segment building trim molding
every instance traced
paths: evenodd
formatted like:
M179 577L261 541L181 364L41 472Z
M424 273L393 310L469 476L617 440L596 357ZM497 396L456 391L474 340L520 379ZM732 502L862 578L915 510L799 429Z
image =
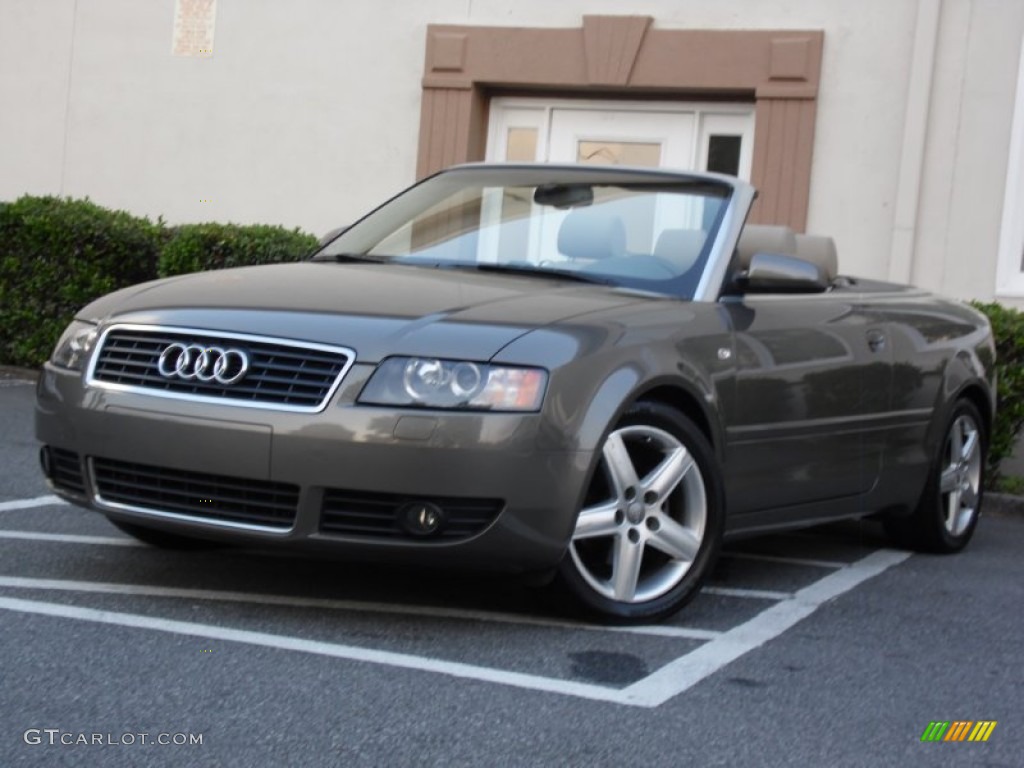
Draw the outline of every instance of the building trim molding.
M541 28L428 25L420 121L417 175L421 178L449 165L485 158L488 106L491 95L507 93L609 98L690 99L726 98L755 102L755 138L752 179L761 194L751 214L751 222L785 224L800 232L805 230L810 188L811 166L824 34L821 30L676 30L656 29L650 16L585 16L578 28Z

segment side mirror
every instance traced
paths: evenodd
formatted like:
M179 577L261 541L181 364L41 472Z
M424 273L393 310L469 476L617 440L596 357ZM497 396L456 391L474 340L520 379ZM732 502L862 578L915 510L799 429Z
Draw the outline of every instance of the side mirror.
M319 239L319 246L323 247L348 229L348 225L336 228L328 232Z
M822 268L814 263L789 255L758 252L753 255L748 269L738 275L735 280L739 288L748 293L822 293L830 287L830 281Z

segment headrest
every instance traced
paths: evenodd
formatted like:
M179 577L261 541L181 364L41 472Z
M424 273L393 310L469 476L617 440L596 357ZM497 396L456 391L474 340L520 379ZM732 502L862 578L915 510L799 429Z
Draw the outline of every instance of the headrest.
M830 281L835 278L838 273L838 263L836 245L831 237L815 235L796 235L796 256L816 264L824 271L826 276Z
M748 225L744 227L737 245L737 251L740 269L747 269L754 254L759 252L788 255L796 255L796 240L794 232L788 227L772 225Z
M673 265L679 274L687 271L695 264L706 239L706 232L696 229L666 229L658 236L653 255Z
M559 252L571 258L596 259L605 259L626 255L626 237L625 228L620 218L594 209L575 209L570 211L561 224L558 232L557 245Z

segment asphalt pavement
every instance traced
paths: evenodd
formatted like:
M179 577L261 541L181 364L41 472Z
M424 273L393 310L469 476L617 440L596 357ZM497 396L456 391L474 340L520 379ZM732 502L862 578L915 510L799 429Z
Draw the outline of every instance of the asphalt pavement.
M987 514L968 550L953 557L914 555L891 549L872 523L845 523L730 545L706 590L677 617L661 625L625 630L581 625L561 615L535 590L499 576L379 568L240 550L170 553L135 544L98 515L55 501L39 474L31 425L32 386L7 375L0 385L0 766L349 766L1024 766L1024 609L1024 516ZM932 721L996 721L987 742L920 741Z

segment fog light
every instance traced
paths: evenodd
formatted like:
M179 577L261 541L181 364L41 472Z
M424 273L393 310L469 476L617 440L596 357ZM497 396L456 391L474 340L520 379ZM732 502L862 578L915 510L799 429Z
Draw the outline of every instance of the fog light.
M429 536L438 532L443 525L445 517L442 509L433 503L424 501L418 501L405 504L399 510L399 520L406 531L415 536Z

